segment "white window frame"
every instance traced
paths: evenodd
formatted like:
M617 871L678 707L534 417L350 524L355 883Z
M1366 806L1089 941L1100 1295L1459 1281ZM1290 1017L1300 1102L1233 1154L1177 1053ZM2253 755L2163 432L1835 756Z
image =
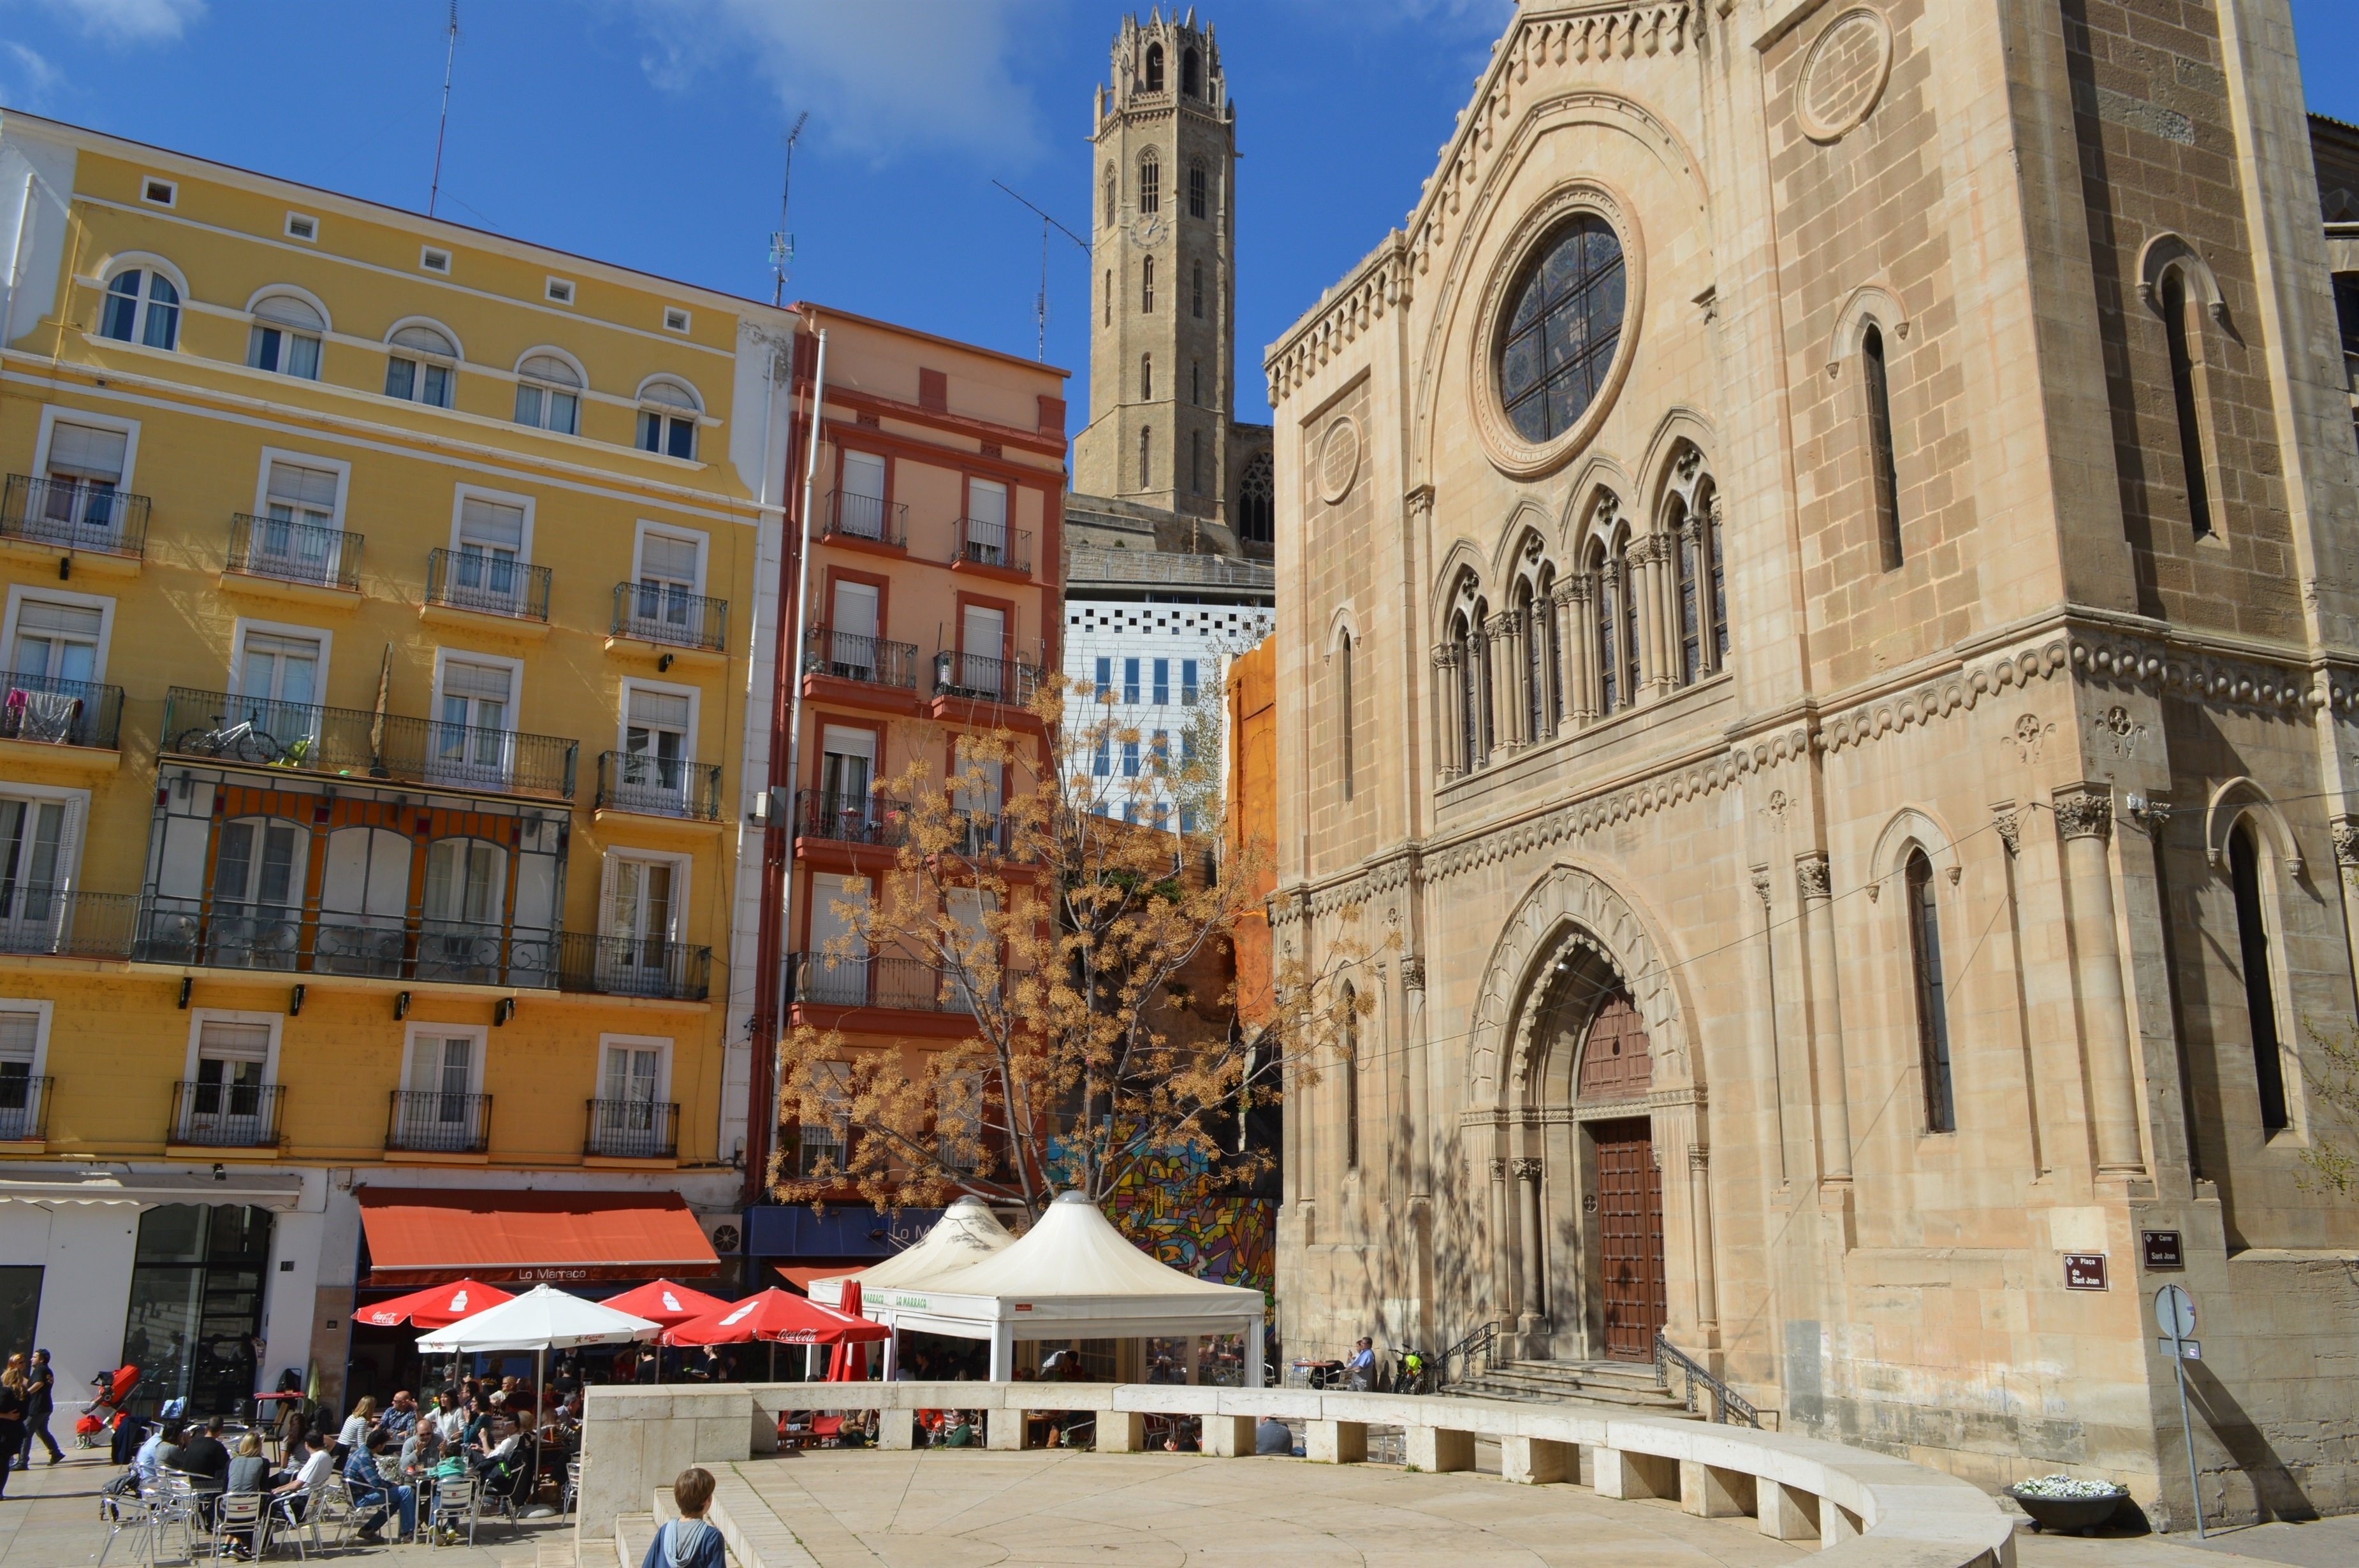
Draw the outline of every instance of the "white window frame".
M644 555L644 544L650 535L692 543L696 550L695 579L690 591L701 598L706 595L711 535L698 530L640 519L635 534L630 579L635 586L639 581Z
M212 1022L266 1026L270 1034L262 1082L266 1086L279 1086L278 1075L285 1014L281 1012L190 1007L184 1064L180 1082L196 1081L202 1028L206 1022Z
M583 414L592 396L590 379L584 366L575 355L554 345L542 342L527 348L517 356L506 378L513 386L528 385L572 396L575 401L574 428L571 432L555 430L544 421L529 425L514 418L512 395L509 421L522 427L570 438L580 439ZM561 386L525 373L521 367L531 359L545 354L567 365L579 379L573 387Z
M271 297L285 297L299 300L319 313L322 325L316 335L320 347L320 373L309 377L300 376L284 367L285 355L282 350L280 367L269 370L251 365L245 367L266 373L318 382L324 380L326 346L336 335L332 313L323 300L310 290L297 285L274 282L255 290L245 305L245 317L249 327L249 341L252 330L258 328L280 332L283 337L306 337L315 335L304 330L265 321L255 314L257 307Z
M692 327L692 312L684 308L674 306L665 306L662 312L663 326L665 330L683 335L690 333Z
M535 532L536 498L527 494L494 490L488 487L462 481L454 485L447 547L454 557L460 550L460 534L465 501L473 499L494 503L519 507L524 514L517 562L519 569L531 564ZM437 662L438 693L440 665Z
M266 447L261 453L257 468L253 503L249 510L253 515L267 515L269 470L273 460L284 460L292 465L335 471L338 477L332 523L340 531L344 529L352 466L349 460L321 456L303 451Z
M287 237L301 243L316 243L318 239L319 219L314 215L289 210L286 214L284 232ZM309 233L299 232L298 224L309 225Z
M54 1006L53 1001L30 998L0 997L0 1011L31 1011L38 1017L33 1057L28 1076L37 1080L46 1076L47 1053L49 1049ZM668 1085L669 1063L667 1059L666 1069Z
M421 245L419 265L419 270L445 276L450 276L452 268L452 253L447 249L431 245Z
M603 1032L598 1037L595 1086L599 1092L592 1098L603 1099L604 1084L603 1068L608 1046L618 1046L632 1050L653 1049L659 1053L660 1062L655 1104L670 1103L674 1058L674 1038L669 1037Z
M98 311L90 327L91 335L103 337L101 331L112 283L125 272L136 270L146 273L160 272L173 284L179 297L176 308L179 313L170 349L154 349L145 341L147 313L152 303L147 287L143 283L129 340L102 339L105 341L156 352L175 353L180 352L193 298L185 276L177 265L158 254L131 250L110 257L95 279L100 296Z
M62 892L78 888L79 857L89 825L91 793L90 789L47 785L7 780L0 782L0 797L14 797L36 802L62 804L65 809L59 844L59 866L55 887Z
M143 200L154 205L168 209L177 209L178 180L158 175L143 174L140 178L140 194ZM160 199L154 193L157 186L162 186L164 193Z
M123 470L115 487L118 494L135 492L134 481L140 429L140 421L49 404L41 409L35 447L32 477L38 480L46 477L54 426L61 419L67 423L114 430L126 437Z
M597 935L603 939L608 935L603 926L603 915L612 903L614 868L618 860L669 865L673 872L672 904L676 916L674 935L666 940L685 944L694 857L689 854L636 847L609 845L601 852Z
M645 690L654 694L685 697L689 704L689 723L683 744L683 762L692 763L696 761L701 724L701 689L695 687L636 677L625 677L622 681L617 705L614 750L619 752L625 751L630 696L636 690Z
M447 664L454 655L460 663L503 666L510 670L511 712L506 730L512 734L522 732L521 719L525 663L523 658L437 645L432 668L429 723L440 725Z
M406 360L419 367L419 373L414 376L411 395L403 401L421 406L456 409L455 383L459 373L465 363L465 351L457 333L438 319L413 314L396 320L386 330L382 341L388 361ZM425 328L440 334L452 344L454 354L444 356L394 343L395 335L411 327ZM431 364L443 366L449 372L452 391L451 402L443 406L425 401L423 367Z
M228 696L247 697L241 689L244 645L249 632L316 641L321 648L318 678L318 699L310 706L325 708L332 647L333 631L308 625L257 620L241 616L234 620L228 674L223 689Z
M483 1095L488 1053L488 1026L477 1024L410 1021L405 1022L402 1054L397 1087L405 1092L409 1091L417 1045L421 1037L429 1036L439 1041L462 1036L471 1039L474 1047L470 1055L470 1081L466 1093L477 1096Z
M576 305L577 287L574 280L549 275L544 280L544 296L547 302L571 308Z
M112 597L81 593L42 585L31 586L17 584L9 586L4 618L0 618L0 670L12 671L21 606L26 600L71 604L100 611L101 623L91 684L103 685L111 647L111 633L117 601Z

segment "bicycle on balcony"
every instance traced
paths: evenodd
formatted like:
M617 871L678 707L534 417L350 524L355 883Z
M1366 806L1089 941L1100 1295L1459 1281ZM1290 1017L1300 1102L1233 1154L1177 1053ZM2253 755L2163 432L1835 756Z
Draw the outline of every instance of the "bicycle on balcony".
M250 719L224 728L224 715L212 715L212 728L194 727L181 733L173 743L172 750L179 754L228 759L253 764L275 764L289 759L290 750L261 729ZM308 742L298 741L297 745L308 748ZM299 758L300 751L292 754Z

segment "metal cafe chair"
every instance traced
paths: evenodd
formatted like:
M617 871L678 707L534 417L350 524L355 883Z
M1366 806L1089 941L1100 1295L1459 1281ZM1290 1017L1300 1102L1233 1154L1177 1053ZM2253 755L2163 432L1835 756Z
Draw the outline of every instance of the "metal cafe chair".
M216 1502L210 1539L210 1552L216 1562L225 1555L233 1542L242 1539L257 1561L266 1550L272 1515L265 1496L257 1491L224 1494Z

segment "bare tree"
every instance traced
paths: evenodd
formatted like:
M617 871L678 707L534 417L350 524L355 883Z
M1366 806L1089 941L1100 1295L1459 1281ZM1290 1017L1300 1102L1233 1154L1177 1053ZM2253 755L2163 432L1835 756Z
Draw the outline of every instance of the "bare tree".
M1328 944L1320 965L1283 964L1269 1024L1253 1032L1234 1026L1227 939L1248 901L1258 902L1257 847L1214 858L1218 821L1188 837L1166 829L1173 801L1218 804L1218 748L1197 743L1168 755L1169 739L1124 725L1109 697L1052 677L1028 706L1046 747L1006 730L960 736L951 778L917 761L888 786L899 802L894 865L865 895L834 903L844 934L811 960L800 1001L864 997L864 974L897 958L929 989L922 1004L970 1017L972 1036L945 1043L855 1044L841 1025L798 1024L781 1046L779 1116L815 1130L798 1169L774 1157L770 1184L782 1201L819 1201L853 1188L875 1207L929 1206L961 1193L1037 1216L1058 1192L1075 1189L1102 1203L1142 1161L1196 1152L1234 1180L1250 1180L1266 1160L1225 1136L1247 1103L1265 1107L1279 1098L1283 1076L1306 1083L1342 1038L1353 995L1342 978L1363 955L1352 942ZM940 741L904 749L919 758L945 754Z

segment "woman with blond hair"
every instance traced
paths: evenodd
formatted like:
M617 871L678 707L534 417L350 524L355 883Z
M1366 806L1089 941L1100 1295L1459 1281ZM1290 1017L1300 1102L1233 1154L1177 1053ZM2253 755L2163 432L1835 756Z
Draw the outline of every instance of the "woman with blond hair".
M0 1370L0 1497L5 1497L5 1486L17 1451L27 1439L27 1396L25 1357L22 1354L10 1355L4 1370Z
M373 1396L364 1395L356 1403L342 1426L331 1455L339 1465L364 1445L368 1433L375 1426L376 1403Z

